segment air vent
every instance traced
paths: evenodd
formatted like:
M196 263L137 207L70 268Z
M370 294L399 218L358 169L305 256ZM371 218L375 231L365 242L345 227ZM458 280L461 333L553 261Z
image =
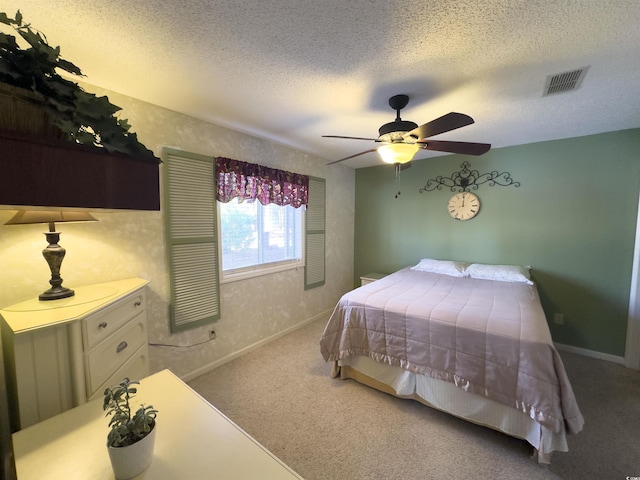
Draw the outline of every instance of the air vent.
M550 75L547 78L543 95L544 96L575 90L579 88L589 67L587 66L573 71Z

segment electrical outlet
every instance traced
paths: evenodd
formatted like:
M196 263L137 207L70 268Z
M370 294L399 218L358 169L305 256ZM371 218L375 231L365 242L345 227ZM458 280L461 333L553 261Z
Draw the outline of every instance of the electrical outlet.
M560 313L554 313L554 317L553 319L555 324L562 325L564 324L564 315Z
M210 331L209 329L209 340L215 340L216 338L216 334L215 330L211 329Z

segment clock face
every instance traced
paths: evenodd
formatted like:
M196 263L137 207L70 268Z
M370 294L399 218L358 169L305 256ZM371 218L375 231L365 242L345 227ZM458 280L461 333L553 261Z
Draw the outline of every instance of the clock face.
M476 216L480 208L480 203L479 199L475 194L467 192L461 192L452 196L448 203L448 211L451 217L458 220L469 220Z

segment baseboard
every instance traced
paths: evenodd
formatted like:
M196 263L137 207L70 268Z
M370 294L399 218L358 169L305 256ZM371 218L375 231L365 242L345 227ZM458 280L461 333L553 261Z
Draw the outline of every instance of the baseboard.
M290 327L284 330L239 350L186 374L179 376L183 381L187 382L199 376L209 372L218 367L269 343L290 333L322 318L328 319L333 310L331 309L314 316Z
M625 365L625 361L624 357L617 356L600 352L564 344L554 343L557 350L564 351L581 355L588 357L607 361L620 364Z
M228 355L188 373L180 376L183 381L187 382L199 376L209 372L233 360L282 337L313 322L324 318L328 319L333 310L329 309L273 335L256 342ZM554 343L555 347L560 351L564 351L588 357L620 364L625 365L625 359L622 357L582 348L558 343Z

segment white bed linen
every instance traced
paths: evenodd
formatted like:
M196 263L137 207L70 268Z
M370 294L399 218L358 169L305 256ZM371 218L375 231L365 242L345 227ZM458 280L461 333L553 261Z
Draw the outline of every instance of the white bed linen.
M469 393L480 395L526 414L540 424L557 433L579 433L584 422L560 357L555 349L535 286L519 283L453 277L404 268L382 279L356 289L343 295L328 322L320 341L321 352L325 361L332 362L361 354L379 362L448 382Z
M395 366L383 364L364 356L353 356L337 361L340 366L346 365L371 378L388 386L394 390L398 397L416 398L422 403L480 425L487 426L517 438L525 440L536 449L534 455L540 463L549 463L552 451L569 451L565 433L555 433L541 425L524 413L479 395L463 391L451 383L411 372Z

